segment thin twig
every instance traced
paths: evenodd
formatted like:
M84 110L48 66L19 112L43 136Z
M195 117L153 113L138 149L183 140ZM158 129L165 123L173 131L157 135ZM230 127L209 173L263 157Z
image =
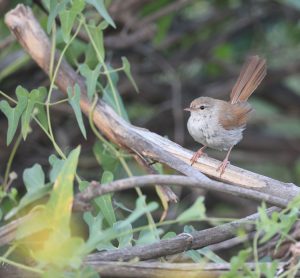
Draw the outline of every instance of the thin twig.
M211 180L202 180L200 183L199 180L195 178L177 175L147 175L145 176L137 176L118 180L108 183L104 186L95 181L91 183L89 187L83 192L77 195L77 199L80 201L89 201L94 198L101 195L122 190L156 184L165 185L175 185L191 187L217 191L227 193L246 198L259 201L263 201L279 207L286 207L289 201L281 198L247 188L243 188Z

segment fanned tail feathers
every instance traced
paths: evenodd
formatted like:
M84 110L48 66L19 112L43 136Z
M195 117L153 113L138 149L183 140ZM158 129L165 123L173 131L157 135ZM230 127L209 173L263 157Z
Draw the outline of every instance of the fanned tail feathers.
M230 101L232 104L243 101L246 101L262 81L266 75L266 61L258 56L251 56L248 60L243 66L237 81L234 86L230 95Z

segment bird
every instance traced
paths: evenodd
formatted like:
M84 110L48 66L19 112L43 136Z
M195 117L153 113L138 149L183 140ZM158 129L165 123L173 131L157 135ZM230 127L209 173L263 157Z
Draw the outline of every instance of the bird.
M231 92L229 101L220 100L209 97L199 97L193 100L188 108L183 109L190 112L190 116L187 123L187 128L189 133L195 141L203 145L192 157L190 161L192 166L203 154L206 147L222 151L227 151L227 155L217 169L221 177L229 163L229 156L233 147L241 141L243 137L243 131L245 130L247 121L253 109L247 100L252 94L266 76L266 60L257 55L250 56L244 64L237 80Z

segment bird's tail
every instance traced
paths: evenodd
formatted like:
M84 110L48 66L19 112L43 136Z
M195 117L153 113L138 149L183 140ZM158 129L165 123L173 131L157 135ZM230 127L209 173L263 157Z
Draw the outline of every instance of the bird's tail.
M243 66L238 79L235 84L230 95L230 100L232 104L236 103L240 101L246 101L262 81L266 75L266 60L261 58L258 56L251 56Z

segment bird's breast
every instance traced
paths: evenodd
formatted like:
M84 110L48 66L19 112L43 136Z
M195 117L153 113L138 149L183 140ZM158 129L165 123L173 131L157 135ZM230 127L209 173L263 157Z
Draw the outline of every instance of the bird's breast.
M189 132L193 139L198 142L206 146L219 150L227 150L231 147L237 144L242 138L242 133L245 128L240 128L229 130L224 129L218 122L218 118L213 115L205 115L203 112L203 115L193 115L193 112L188 120L187 127Z

